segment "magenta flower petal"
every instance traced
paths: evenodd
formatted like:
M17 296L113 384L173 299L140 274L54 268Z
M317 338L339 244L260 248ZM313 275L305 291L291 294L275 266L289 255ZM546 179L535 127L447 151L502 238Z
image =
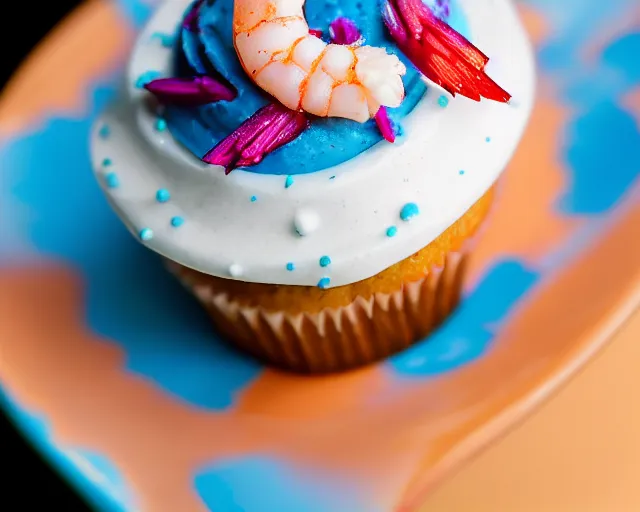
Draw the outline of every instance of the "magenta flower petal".
M396 135L394 130L389 116L386 107L382 106L378 111L375 117L375 121L381 133L388 142L395 143Z
M183 19L182 27L195 33L199 32L199 28L198 24L200 11L200 8L204 2L204 0L195 0L191 5L187 11Z
M336 44L347 45L351 45L357 43L361 38L361 33L355 22L348 18L344 17L337 17L330 25L330 34L332 42Z
M270 147L272 142L277 140L278 136L281 134L290 121L291 117L287 115L274 115L271 122L267 125L262 127L262 131L258 133L256 137L252 140L250 145L244 147L240 155L239 165L256 165L261 161Z
M282 146L294 140L309 126L309 122L305 114L294 116L285 116L286 121L283 125L279 123L280 129L271 131L269 136L263 138L259 141L257 138L252 142L250 147L243 151L242 158L238 161L237 166L246 166L255 165L261 162L265 156Z
M208 76L198 76L189 78L163 78L154 80L143 86L156 97L161 104L169 105L192 106L197 106L219 101L231 101L236 98L237 92L232 87L222 83Z
M202 158L205 163L224 166L227 175L236 167L256 165L262 161L265 156L282 146L294 140L309 127L309 121L304 113L291 110L279 104L270 104L259 110L241 125L230 135L221 141Z
M485 71L489 58L464 37L435 15L433 11L420 0L384 0L382 13L384 21L391 35L407 58L428 78L442 87L453 95L460 94L478 102L482 97L500 102L508 102L511 96L488 76ZM441 6L446 7L444 1Z

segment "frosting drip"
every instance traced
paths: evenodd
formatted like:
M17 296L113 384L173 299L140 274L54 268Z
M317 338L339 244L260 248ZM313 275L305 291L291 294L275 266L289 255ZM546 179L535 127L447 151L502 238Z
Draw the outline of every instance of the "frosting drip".
M245 74L238 60L233 43L232 28L233 0L207 0L201 5L196 27L193 20L181 28L175 70L177 76L217 73L237 89L238 96L234 101L216 103L198 107L167 107L166 117L171 134L196 156L201 159L214 145L227 136L258 110L274 100L257 87ZM335 166L351 159L383 140L383 136L373 120L363 124L350 120L335 118L314 118L309 129L297 139L270 155L261 164L245 169L256 173L289 175L309 173ZM387 110L394 126L399 126L405 116L412 111L424 95L427 88L420 75L410 64L389 37L381 17L378 0L365 0L339 3L329 0L306 0L306 14L309 28L321 31L328 38L330 24L341 15L354 20L364 37L366 44L384 47L390 52L398 55L408 68L404 81L406 96L401 107ZM468 35L466 20L454 0L448 21L458 32ZM442 16L448 14L438 0L429 0Z

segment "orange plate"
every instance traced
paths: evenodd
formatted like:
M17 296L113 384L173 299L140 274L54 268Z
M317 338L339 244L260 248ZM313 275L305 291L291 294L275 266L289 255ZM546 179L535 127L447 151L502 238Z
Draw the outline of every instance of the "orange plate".
M150 9L142 0L89 1L54 32L17 74L0 101L0 149L3 166L0 193L0 369L2 404L30 440L101 510L293 512L382 512L415 510L440 478L521 419L592 356L640 301L640 66L640 18L636 0L605 2L527 0L522 11L538 49L541 90L531 125L505 177L496 208L475 254L465 303L446 325L428 340L376 367L328 378L303 378L265 369L215 341L205 315L164 271L160 261L131 238L106 205L88 167L87 138L90 124L113 92L133 34Z

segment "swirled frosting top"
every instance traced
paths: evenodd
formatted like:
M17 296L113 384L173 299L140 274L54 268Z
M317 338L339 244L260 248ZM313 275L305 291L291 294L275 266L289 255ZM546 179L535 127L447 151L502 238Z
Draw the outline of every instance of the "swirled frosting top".
M178 32L189 0L168 0L161 6L140 36L132 55L124 93L98 121L92 134L92 156L95 173L111 204L135 236L152 249L177 262L212 275L252 282L333 287L353 283L374 275L427 245L462 215L491 187L515 150L528 119L533 101L535 76L531 49L511 0L495 0L490 3L460 0L452 6L467 23L466 34L490 57L489 74L514 96L510 104L483 101L478 103L459 96L454 99L433 85L419 92L412 107L407 108L401 121L405 133L394 145L382 140L374 129L358 127L366 150L353 150L350 137L342 133L350 158L321 155L323 137L332 137L331 131L350 130L348 121L311 130L291 145L267 156L261 166L315 170L304 174L253 172L240 168L225 176L223 167L205 164L193 155L204 150L204 143L188 143L175 118L169 123L148 107L148 95L139 85L153 76L173 76L177 54L166 38ZM253 87L249 95L255 103L246 114L265 100ZM210 111L206 131L223 126ZM242 115L230 112L225 122L232 128ZM308 0L307 12L313 13L315 3L324 5L325 0ZM294 147L295 143L308 145L308 151ZM309 167L300 167L302 161L310 161ZM375 16L373 9L366 9L369 17ZM219 0L221 6L231 3Z
M272 101L245 73L240 64L234 47L232 29L233 0L207 1L200 7L196 30L180 29L177 41L178 53L176 74L183 77L206 73L215 70L238 90L238 96L234 101L215 103L200 107L182 108L169 107L165 116L173 136L199 158L261 107ZM272 154L259 165L246 169L251 172L288 175L313 172L343 163L363 152L383 139L373 120L363 124L342 118L316 118L308 130L290 144ZM390 110L390 116L400 126L405 116L413 110L425 93L427 88L419 72L412 67L390 38L381 17L378 0L366 0L337 2L333 0L306 0L305 11L309 26L328 35L331 22L340 16L355 20L367 44L386 48L390 52L397 54L407 65L407 74L404 79L406 95L401 107ZM468 27L463 10L458 7L458 0L452 2L447 22L464 35L468 35ZM437 0L429 0L434 6Z

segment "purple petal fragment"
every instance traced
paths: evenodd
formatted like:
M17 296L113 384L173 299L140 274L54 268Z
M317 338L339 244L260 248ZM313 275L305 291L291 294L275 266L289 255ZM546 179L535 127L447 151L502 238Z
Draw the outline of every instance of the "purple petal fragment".
M343 45L351 45L357 43L361 38L361 33L354 21L345 17L337 17L330 25L330 35L333 43Z
M375 119L377 125L381 133L388 142L395 143L396 135L390 118L387 111L386 107L382 106L376 114Z
M433 8L434 13L439 19L446 20L450 15L450 0L437 0L435 5Z
M182 25L184 29L190 30L191 32L198 33L199 31L198 21L199 21L200 8L204 2L204 0L195 0L187 11L185 16L184 16Z
M192 106L196 106L203 105L219 101L231 101L235 99L237 95L235 89L208 76L198 76L189 78L163 78L154 80L143 86L156 97L161 104L169 105Z
M266 106L256 112L231 134L221 141L201 159L206 163L224 166L226 175L238 167L256 165L262 161L265 156L282 146L294 140L309 127L309 122L305 113L291 110L279 104L274 103Z

